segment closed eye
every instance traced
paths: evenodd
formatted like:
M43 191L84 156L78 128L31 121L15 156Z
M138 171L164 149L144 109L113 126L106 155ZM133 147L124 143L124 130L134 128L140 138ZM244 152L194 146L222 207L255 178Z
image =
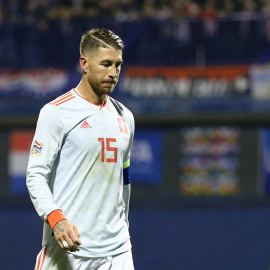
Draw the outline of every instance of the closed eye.
M108 67L112 65L110 64L105 62L105 63L100 64L105 67Z
M109 61L105 61L100 63L102 64L101 65L105 67L109 67L113 65L113 62ZM123 62L121 61L122 62L118 62L115 64L116 68L120 68Z

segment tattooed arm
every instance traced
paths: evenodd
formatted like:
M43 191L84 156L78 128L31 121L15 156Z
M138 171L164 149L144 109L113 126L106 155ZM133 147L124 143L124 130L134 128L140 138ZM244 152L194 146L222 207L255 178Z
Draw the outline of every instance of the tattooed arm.
M62 220L57 223L53 229L54 235L55 238L61 248L68 250L72 252L78 251L80 250L78 246L82 244L80 240L80 235L78 230L76 226L67 220ZM64 246L61 242L66 241L68 245Z

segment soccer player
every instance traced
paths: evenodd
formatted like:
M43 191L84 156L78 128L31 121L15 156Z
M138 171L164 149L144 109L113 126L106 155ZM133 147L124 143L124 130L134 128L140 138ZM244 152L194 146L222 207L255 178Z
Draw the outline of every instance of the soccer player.
M71 90L47 104L41 109L33 141L31 147L27 173L27 185L31 199L38 214L44 221L42 248L37 257L35 269L59 269L134 270L128 224L129 201L130 195L130 177L129 173L130 159L130 151L134 134L134 119L132 113L123 105L109 96L114 89L118 81L122 63L123 40L111 31L103 28L90 30L82 36L80 46L80 64L82 71L82 78L77 87Z

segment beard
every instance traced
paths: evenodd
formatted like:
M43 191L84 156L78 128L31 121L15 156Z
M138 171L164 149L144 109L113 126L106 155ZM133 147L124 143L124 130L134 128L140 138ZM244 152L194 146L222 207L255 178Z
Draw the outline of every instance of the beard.
M93 82L89 80L88 81L88 82L91 87L96 95L100 97L104 95L111 94L113 91L117 83L116 81L109 82L113 83L111 85L107 82Z
M91 71L87 77L88 82L89 86L90 86L95 94L99 97L101 97L108 94L111 94L113 91L118 82L118 78L116 77L113 78L106 76L106 80L104 77L103 79L98 76L96 76L96 74L93 70L92 73Z

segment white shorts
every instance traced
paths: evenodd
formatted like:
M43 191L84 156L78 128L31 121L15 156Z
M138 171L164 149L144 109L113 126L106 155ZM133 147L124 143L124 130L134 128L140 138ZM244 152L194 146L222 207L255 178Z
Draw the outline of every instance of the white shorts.
M42 249L38 255L36 261L35 270L97 270L134 270L133 260L131 250L128 251L121 254L109 257L94 258L80 257L73 254L69 253L65 250L57 246L49 246L45 245Z

